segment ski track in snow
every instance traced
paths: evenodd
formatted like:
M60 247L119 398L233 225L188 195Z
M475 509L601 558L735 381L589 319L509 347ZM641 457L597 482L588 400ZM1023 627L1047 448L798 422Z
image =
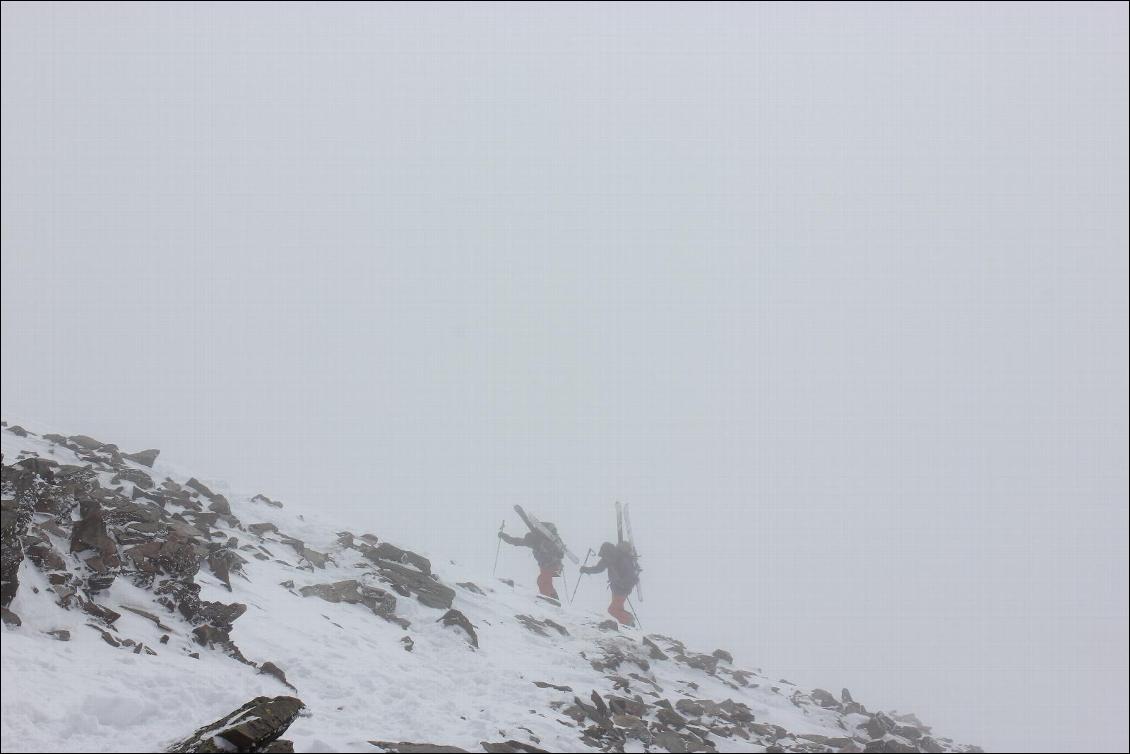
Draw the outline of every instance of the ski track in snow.
M642 634L630 629L613 634L596 626L608 616L554 608L537 600L531 584L509 586L483 575L459 573L437 553L427 553L440 580L456 589L454 605L475 625L481 648L472 650L462 631L436 623L444 611L427 608L411 598L397 596L397 614L412 621L408 631L379 618L364 607L301 597L280 584L291 579L296 586L360 578L362 556L337 544L337 533L350 528L348 521L326 522L287 501L281 510L257 502L217 481L201 480L226 498L244 526L265 521L336 559L324 569L302 570L292 548L268 541L267 545L281 562L249 558L242 574L232 573L230 593L204 566L197 576L202 599L246 603L248 611L234 623L231 638L251 661L277 663L297 692L222 653L192 644L189 625L154 602L152 594L119 577L97 602L119 610L118 634L156 649L158 656L139 655L107 645L82 611L58 608L43 576L26 558L21 566L19 590L10 608L24 620L21 628L3 628L1 726L4 747L28 751L150 751L163 748L257 696L297 695L307 707L285 734L298 751L378 751L368 740L428 742L477 750L480 740L540 740L540 747L561 752L582 748L577 727L566 727L550 701L571 702L574 694L587 701L591 691L622 694L580 654L599 656L598 642L639 642ZM778 724L793 732L845 736L834 714L790 703L791 685L756 676L760 688L735 688L717 677L672 661L652 661L650 672L672 702L693 682L700 685L693 696L720 701L729 698L748 704L759 722ZM4 460L11 464L23 450L66 463L82 463L72 452L35 436L19 437L2 431ZM538 636L515 619L518 613L553 620L565 626L570 636ZM130 604L158 615L173 630L168 645L158 643L163 631L143 617L118 608ZM183 484L191 475L159 460L152 469L138 466L158 480L168 477ZM716 738L719 751L751 751L751 744ZM70 642L57 641L43 633L57 628L71 631ZM535 687L534 680L572 687L573 693ZM487 592L484 597L454 585L470 580ZM396 532L374 531L375 535L412 550L412 543L396 543ZM243 542L260 542L253 533L230 529ZM399 640L410 635L415 651L407 652ZM616 673L642 672L626 665Z

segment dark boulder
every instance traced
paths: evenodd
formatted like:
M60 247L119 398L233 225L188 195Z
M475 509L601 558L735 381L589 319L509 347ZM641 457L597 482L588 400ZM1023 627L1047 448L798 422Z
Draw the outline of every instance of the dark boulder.
M457 627L463 630L466 634L470 643L473 647L478 648L478 642L477 635L472 625L465 615L460 611L456 609L450 609L436 622L442 622L443 626Z
M224 717L197 730L194 734L170 747L167 751L176 753L260 752L281 736L296 718L304 705L298 698L288 696L256 698Z
M296 690L294 686L289 683L283 670L273 663L273 662L263 662L259 669L260 674L264 674L272 676L291 689Z
M11 603L19 587L18 573L24 556L22 537L27 530L30 519L28 511L17 504L15 500L4 500L0 512L0 607L7 608Z

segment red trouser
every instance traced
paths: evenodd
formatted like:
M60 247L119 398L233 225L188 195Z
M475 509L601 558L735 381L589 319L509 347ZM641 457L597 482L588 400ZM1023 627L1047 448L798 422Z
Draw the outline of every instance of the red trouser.
M613 594L611 602L607 612L615 618L620 624L628 626L634 626L635 622L633 616L626 610L624 606L626 595Z
M542 567L537 580L537 584L541 595L555 599L559 599L552 580L559 574L559 568L547 569Z

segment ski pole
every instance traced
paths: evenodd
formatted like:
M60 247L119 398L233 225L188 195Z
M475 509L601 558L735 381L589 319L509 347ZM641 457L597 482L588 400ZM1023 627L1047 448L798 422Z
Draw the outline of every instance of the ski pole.
M579 574L572 596L570 598L570 604L571 604L579 587L580 582L581 578L584 574L583 569ZM584 563L581 567L582 569L587 566L587 562L593 552L590 547L584 561Z
M566 571L563 567L561 570L561 576L563 580L563 584L565 593L567 595L569 594ZM570 605L571 603L571 597L570 599Z
M496 557L494 563L494 568L492 574L495 578L497 575L497 568L501 547L502 539L500 535L498 538L498 544L496 550ZM500 534L504 531L505 523L505 518L500 525L499 534Z
M626 599L631 610L637 626L642 630L642 624L640 620L637 612L630 598L629 594Z

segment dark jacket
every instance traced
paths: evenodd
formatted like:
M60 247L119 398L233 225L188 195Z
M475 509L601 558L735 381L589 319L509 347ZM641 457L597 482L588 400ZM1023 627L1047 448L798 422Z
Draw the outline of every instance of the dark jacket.
M625 543L618 546L606 541L600 548L600 559L594 566L582 567L581 572L590 574L598 573L607 569L609 582L612 592L617 595L628 595L639 581L639 570L637 560L629 546Z
M530 531L523 538L513 537L500 531L500 538L512 545L530 547L539 566L544 570L550 570L557 571L561 569L564 552L557 544L540 532Z

